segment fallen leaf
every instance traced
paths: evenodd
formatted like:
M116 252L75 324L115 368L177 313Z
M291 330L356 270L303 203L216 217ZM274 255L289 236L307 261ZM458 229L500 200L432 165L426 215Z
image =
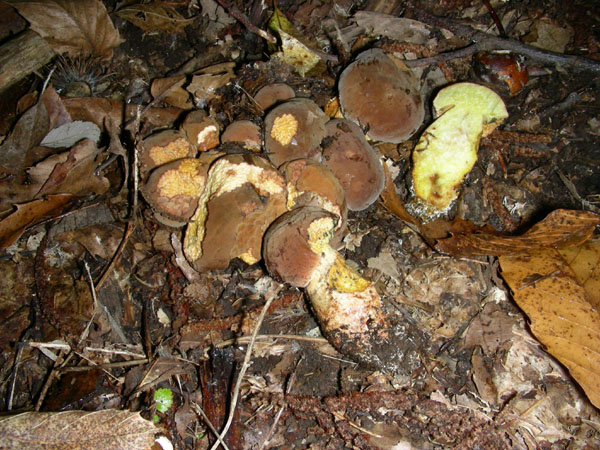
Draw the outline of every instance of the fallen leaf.
M155 441L154 435L160 431L152 422L142 418L138 412L111 410L102 410L93 412L79 411L70 411L51 413L28 412L14 416L2 418L0 422L0 435L3 436L2 448L9 449L84 449L88 450L103 449L150 449Z
M531 330L538 340L545 346L546 350L568 368L571 375L581 386L590 400L596 407L600 407L600 320L600 312L593 306L583 286L578 282L576 274L558 250L544 246L536 250L518 255L506 255L499 258L503 277L511 288L515 301L531 320Z
M0 167L9 173L16 174L20 173L26 166L29 154L41 141L50 129L63 125L71 121L68 113L54 89L48 88L37 103L24 112L17 122L12 131L0 147Z
M41 143L42 146L53 148L67 148L72 146L83 139L87 138L94 142L98 142L101 134L99 127L95 124L91 122L77 121L70 122L51 130L44 138Z
M352 18L355 23L360 27L364 29L366 33L372 36L382 36L398 42L405 42L423 45L427 44L431 45L430 38L431 34L429 25L411 19L398 17L378 12L370 11L357 11Z
M187 19L177 12L174 8L167 6L162 2L153 2L145 4L134 4L121 9L117 13L118 16L130 22L145 31L163 31L169 33L183 33L185 27L193 22L193 18Z
M153 79L151 87L151 93L154 99L156 99L168 90L162 99L162 101L172 106L188 110L194 107L190 97L190 93L182 87L186 82L186 76L173 76L173 77Z
M461 257L493 255L505 255L548 247L559 248L564 248L578 245L586 241L592 234L595 228L600 222L600 216L591 212L559 209L551 213L544 219L521 236L501 236L488 232L472 232L464 233L451 231L452 237L440 240L435 246L438 251Z
M50 217L55 217L61 214L66 206L74 196L71 195L50 195L43 199L37 200L20 205L17 205L16 211L1 221L0 222L0 249L4 249L16 241L25 230L28 227Z
M80 0L76 1L64 0L35 0L29 1L7 0L9 4L13 5L31 24L31 28L47 41L57 54L66 53L70 56L77 56L81 54L97 56L108 59L112 57L112 49L118 46L122 41L108 14L104 5L100 0Z
M575 247L559 249L558 250L562 257L573 270L579 284L583 286L588 296L590 302L596 309L600 310L600 239L591 239L580 245Z

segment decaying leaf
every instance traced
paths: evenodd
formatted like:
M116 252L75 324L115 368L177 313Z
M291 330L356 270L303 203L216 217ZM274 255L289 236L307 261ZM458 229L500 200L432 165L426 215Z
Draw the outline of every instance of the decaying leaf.
M584 287L590 302L597 310L600 310L600 239L591 239L576 247L562 248L558 250L562 257L573 270L579 284Z
M66 148L74 145L83 139L89 139L93 142L98 142L101 134L99 127L95 124L91 122L78 121L74 121L53 129L45 136L40 145L52 148Z
M173 106L184 109L192 109L194 105L193 104L190 97L190 93L183 88L183 86L186 82L186 78L183 76L173 76L173 77L153 79L151 86L151 93L154 99L164 94L162 101Z
M398 42L405 42L424 45L430 43L431 35L430 27L424 23L414 20L373 11L358 11L352 16L353 21L367 33L373 36L382 36Z
M108 14L104 5L100 0L80 0L76 1L64 0L42 0L28 1L6 0L12 5L30 22L31 28L47 41L57 54L66 53L70 56L85 55L91 55L109 59L112 55L112 49L118 46L122 41Z
M142 418L138 412L134 413L127 411L103 410L94 412L76 411L70 411L54 413L39 413L29 412L0 419L0 434L2 438L2 448L9 449L85 449L89 450L102 449L150 449L155 441L155 434L160 431L152 422Z
M66 194L64 195L51 195L43 199L37 200L20 205L17 205L17 210L0 222L0 249L4 249L16 241L25 230L28 227L45 219L59 215L73 197L74 196Z
M413 152L413 167L412 176L415 195L425 208L432 210L431 215L445 211L458 195L457 191L466 175L472 168L476 161L480 138L489 134L509 115L500 96L487 87L471 83L457 83L440 90L433 103L436 119L423 133Z
M281 52L276 54L281 60L290 65L302 76L304 76L316 67L321 60L320 56L306 44L302 42L298 32L291 23L279 9L276 8L269 22L269 28L278 34L281 40Z
M600 407L600 320L600 312L592 305L589 297L573 269L556 249L544 247L527 253L500 256L502 275L512 290L516 302L531 320L531 330L538 340L546 347L547 351L568 368L570 373L581 386L590 400L596 407Z
M454 232L451 237L439 241L436 245L436 249L441 252L464 257L470 256L505 255L547 247L564 248L577 245L586 241L592 234L595 228L600 222L600 216L591 212L561 209L552 212L544 219L521 236L501 236L487 232L468 232L464 233Z
M170 33L183 33L186 26L193 22L193 18L187 19L177 12L174 8L167 6L162 2L155 1L147 4L139 3L124 7L117 12L117 15L130 22L145 31L162 31Z
M230 83L235 76L234 71L235 63L228 62L213 65L202 69L195 72L189 84L186 89L194 96L195 103L203 107L211 100L215 98L217 90Z

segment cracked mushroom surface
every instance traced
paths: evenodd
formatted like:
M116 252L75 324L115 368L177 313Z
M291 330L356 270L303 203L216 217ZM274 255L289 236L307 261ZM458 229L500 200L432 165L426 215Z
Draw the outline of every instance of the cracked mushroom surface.
M236 120L229 124L222 133L221 138L222 143L232 142L236 143L240 143L243 147L255 152L261 151L262 143L261 130L259 126L250 120Z
M268 161L256 155L239 153L222 156L214 161L209 170L205 189L199 199L196 211L187 227L184 240L184 253L189 262L199 271L228 267L223 262L238 257L248 264L255 264L261 257L262 237L268 226L280 215L286 211L286 192L284 179ZM218 253L216 247L221 249Z
M400 143L410 138L420 127L424 118L424 107L422 98L419 92L419 82L409 69L403 70L383 51L379 49L370 49L358 55L355 61L345 68L339 79L338 86L339 98L344 117L361 126L369 136L374 140L392 143Z
M196 110L189 112L181 125L181 130L196 149L201 152L207 151L218 147L219 142L220 127L218 123L203 110Z
M383 189L385 180L384 171L379 155L367 142L361 129L351 121L344 119L332 119L326 125L326 137L323 142L322 162L336 176L344 190L348 209L358 211L365 209L375 202Z
M263 257L268 271L275 277L294 286L304 288L312 305L323 333L333 346L343 354L367 366L391 372L408 372L418 366L417 339L410 339L418 334L406 324L391 323L386 316L381 299L373 283L363 277L348 265L342 256L330 244L338 219L336 215L317 207L303 205L280 216L268 229L264 236Z
M295 98L277 106L268 113L265 119L264 132L265 150L272 163L277 167L289 161L302 158L309 158L319 161L321 157L321 141L325 135L325 124L329 119L314 101L304 98Z

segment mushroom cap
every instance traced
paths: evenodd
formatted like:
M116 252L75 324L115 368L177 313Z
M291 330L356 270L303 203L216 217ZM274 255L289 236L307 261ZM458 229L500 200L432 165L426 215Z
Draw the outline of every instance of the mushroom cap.
M267 110L272 106L279 102L291 99L295 97L295 91L288 85L284 83L273 83L262 87L254 96L254 100L263 111Z
M263 257L268 271L273 276L296 287L307 287L320 265L321 255L314 246L314 242L324 239L328 243L337 224L337 217L333 214L320 208L312 206L303 206L287 212L281 216L270 225L263 238ZM319 233L321 237L314 237L315 233Z
M357 211L365 209L375 201L383 190L385 179L384 171L378 154L367 142L360 128L351 121L344 119L333 119L326 124L326 137L323 142L323 164L329 168L339 181L345 192L347 205L350 210Z
M189 141L197 150L202 152L216 148L219 144L220 125L203 110L194 110L187 114L181 126L181 130L187 137Z
M422 98L418 91L419 84L417 78L410 71L400 69L381 49L370 49L360 54L355 61L345 68L341 75L338 83L339 99L344 116L364 128L372 139L393 143L399 143L408 139L418 130L424 119L424 107Z
M259 126L250 120L235 120L226 127L221 136L221 143L232 142L240 143L246 148L255 151L259 151L262 145L261 130Z
M333 173L324 164L308 159L299 159L284 164L280 170L286 180L288 193L287 208L291 209L303 206L316 206L335 214L340 218L336 235L342 234L345 229L347 214L347 208L344 190L340 183Z
M320 161L321 141L325 135L325 124L329 119L314 101L304 98L295 98L277 106L268 113L265 119L265 149L271 162L278 167L288 161L303 158L310 158Z
M140 170L143 179L153 169L164 164L183 158L194 157L196 154L196 150L187 139L184 134L176 130L163 130L146 137L141 144L141 151L139 156Z

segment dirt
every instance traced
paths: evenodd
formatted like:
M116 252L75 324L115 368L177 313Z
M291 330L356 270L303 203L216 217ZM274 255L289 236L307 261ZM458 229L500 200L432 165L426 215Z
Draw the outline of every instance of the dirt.
M585 449L600 448L600 415L566 369L543 349L530 332L528 320L512 299L495 257L456 258L436 252L425 237L378 201L363 212L350 212L341 254L366 278L374 281L393 331L378 345L395 369L366 367L351 358L357 342L342 343L343 355L327 342L303 291L283 284L263 322L241 387L233 421L225 440L230 449L411 449ZM211 448L216 437L200 414L182 414L195 404L219 431L225 423L249 340L268 293L266 268L261 262L251 265L235 259L226 270L189 274L173 250L171 234L181 240L183 231L161 225L141 199L137 216L123 221L131 205L131 186L124 184L124 161L102 168L112 187L103 195L82 197L66 215L29 228L18 241L1 254L0 409L16 411L40 407L42 411L116 409L140 410L145 418L156 418L177 449ZM222 24L186 1L176 5L181 15L196 17L181 33L145 32L112 13L111 18L125 41L102 67L110 76L93 95L145 105L152 100L148 87L153 79L182 73L184 67L204 67L234 59L235 79L221 88L205 107L223 127L234 119L263 120L251 97L264 84L287 82L299 97L310 97L322 108L335 97L338 74L360 49L376 46L390 51L407 45L358 28L351 16L360 10L411 15L420 7L445 19L455 18L494 34L493 21L482 2L461 0L440 2L278 2L278 6L298 29L299 34L332 56L318 73L303 76L269 55L274 50L237 20ZM460 218L507 234L523 232L556 208L598 211L600 152L598 143L599 73L546 65L528 60L534 76L512 97L503 81L489 85L504 98L510 116L497 132L481 139L478 159L447 219ZM569 2L494 2L498 15L505 20L509 37L544 44L541 23L569 32L563 52L599 61L600 24L593 1ZM431 96L444 85L459 81L477 81L469 56L417 69L427 92L425 125L432 122ZM411 201L410 154L419 134L404 143L374 145L386 158L399 199ZM428 45L412 45L409 59L419 59L468 44L464 39L444 37L438 27ZM175 395L175 405L165 413L157 413L151 395L157 387L168 387ZM273 10L260 11L259 2L235 4L262 29ZM14 90L6 96L12 102L0 129L9 130L18 117ZM137 136L127 131L121 137L128 154L132 154ZM75 351L29 345L59 340ZM39 89L40 79L18 84L23 93ZM347 48L339 36L353 37ZM106 1L108 11L113 12L116 2Z

